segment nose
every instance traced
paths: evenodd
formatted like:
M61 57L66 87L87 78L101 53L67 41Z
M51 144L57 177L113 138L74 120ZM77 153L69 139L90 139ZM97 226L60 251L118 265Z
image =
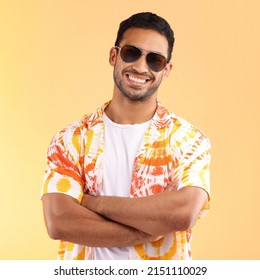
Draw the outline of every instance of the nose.
M146 60L146 54L142 53L142 54L138 60L133 63L133 69L140 73L147 73L148 71L148 66Z

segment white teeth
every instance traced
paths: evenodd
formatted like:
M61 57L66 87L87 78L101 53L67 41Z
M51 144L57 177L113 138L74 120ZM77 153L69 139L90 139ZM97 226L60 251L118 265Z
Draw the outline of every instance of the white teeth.
M137 83L143 84L147 81L144 79L142 79L134 77L130 75L129 74L129 79Z

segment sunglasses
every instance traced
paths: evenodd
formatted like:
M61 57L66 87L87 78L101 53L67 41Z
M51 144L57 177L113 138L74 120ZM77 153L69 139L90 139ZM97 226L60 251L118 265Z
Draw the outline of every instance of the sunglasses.
M120 50L120 56L123 61L127 63L130 63L136 61L143 55L147 56L146 57L146 62L150 69L155 72L159 72L163 70L165 67L167 63L167 58L162 55L158 53L154 52L148 52L146 55L143 53L141 49L135 46L129 45L124 45L122 48L117 46L114 47L119 50Z

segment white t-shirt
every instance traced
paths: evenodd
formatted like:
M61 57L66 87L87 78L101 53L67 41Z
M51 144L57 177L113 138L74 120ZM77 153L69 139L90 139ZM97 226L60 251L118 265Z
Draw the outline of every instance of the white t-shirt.
M150 121L140 124L118 124L111 121L104 113L103 118L105 126L105 136L103 170L103 188L101 195L111 196L126 197L130 197L130 189L134 160L140 146L141 146L145 132L150 123ZM129 259L129 252L128 247L120 247L102 248L94 247L94 260L104 260Z

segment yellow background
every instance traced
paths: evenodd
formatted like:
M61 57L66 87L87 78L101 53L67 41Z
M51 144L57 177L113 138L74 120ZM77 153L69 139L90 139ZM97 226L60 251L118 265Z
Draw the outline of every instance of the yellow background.
M259 113L260 87L259 83L260 65L260 0L180 1L167 0L153 1L135 1L31 0L1 0L0 5L0 206L0 259L56 259L57 242L48 238L44 225L40 197L40 192L46 159L46 151L52 137L57 131L110 99L113 87L112 70L108 62L108 52L114 42L119 23L132 14L141 11L152 11L166 18L175 30L176 42L173 54L174 68L168 80L164 81L159 91L159 100L170 109L204 131L211 139L213 156L211 168L212 195L211 210L207 217L197 223L194 230L193 259L260 259L259 245L260 227L259 221L260 205L259 165L260 153Z

